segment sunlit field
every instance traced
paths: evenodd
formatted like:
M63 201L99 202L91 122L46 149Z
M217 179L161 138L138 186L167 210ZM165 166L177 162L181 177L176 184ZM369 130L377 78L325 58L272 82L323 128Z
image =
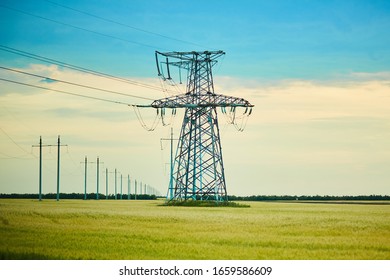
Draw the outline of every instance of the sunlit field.
M246 202L251 208L166 207L161 205L162 201L101 201L64 200L60 201L46 200L40 202L36 200L0 199L0 259L158 259L162 260L171 259L326 259L390 259L390 205L382 205L254 202Z

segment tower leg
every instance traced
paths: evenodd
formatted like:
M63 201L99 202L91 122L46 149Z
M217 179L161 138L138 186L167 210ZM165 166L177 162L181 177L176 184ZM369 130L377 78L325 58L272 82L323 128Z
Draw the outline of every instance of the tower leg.
M222 154L216 108L211 107L207 108L187 108L185 114L179 140L177 153L175 160L176 170L174 174L175 182L174 195L172 199L177 200L217 200L215 201L227 200L227 196Z

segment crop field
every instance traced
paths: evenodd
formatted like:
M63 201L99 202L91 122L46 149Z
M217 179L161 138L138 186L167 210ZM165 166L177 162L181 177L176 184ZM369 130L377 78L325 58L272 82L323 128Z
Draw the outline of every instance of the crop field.
M0 259L136 259L140 260L151 259L165 260L172 259L186 260L191 259L231 259L242 260L265 259L336 260L347 259L351 260L390 259L390 205L334 204L304 203L246 202L250 208L168 207L160 206L163 201L104 201L63 200L58 202L51 200L44 201L15 199L0 199Z

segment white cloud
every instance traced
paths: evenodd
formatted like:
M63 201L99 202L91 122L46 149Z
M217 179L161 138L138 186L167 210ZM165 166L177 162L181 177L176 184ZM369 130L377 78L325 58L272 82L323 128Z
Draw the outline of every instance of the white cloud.
M215 77L216 93L246 98L255 106L244 133L240 133L220 119L228 192L234 194L369 194L373 193L388 194L390 179L386 170L380 166L390 165L390 86L385 73L371 74L352 74L350 79L322 82L297 80L265 82L254 79L248 80L226 77ZM147 132L142 128L130 107L93 100L1 82L2 86L0 90L1 126L15 141L29 151L41 134L47 143L55 143L58 133L62 136L64 143L68 144L73 163L64 151L64 191L82 192L83 173L79 164L86 154L90 159L99 155L107 168L116 168L125 174L129 173L159 188L163 194L166 190L168 177L164 172L165 163L169 161L169 149L160 150L160 137L169 138L169 128L160 125L155 132ZM1 164L8 167L1 176L1 192L36 192L36 187L33 182L36 178L37 159L32 157L17 164L9 164L18 160L4 159L4 154L18 156L24 153L2 133L0 141L2 155ZM151 98L163 98L164 94L142 87L117 82L52 66L32 65L22 71L38 73L43 76ZM40 79L2 72L1 74L23 81L61 90L93 96L102 96L125 102L146 104L150 101L99 92L60 83L42 83ZM147 122L152 122L156 112L152 109L143 109L143 113ZM179 132L183 113L179 111L174 128L176 136ZM159 80L130 78L148 84L159 85ZM54 161L47 158L48 164L55 170ZM17 176L22 168L27 176Z
M355 79L357 81L387 81L387 85L390 81L390 72L376 72L372 73L364 72L354 72L349 75L349 78Z
M274 82L272 85L264 85L259 82L256 86L256 81L237 80L231 79L225 79L225 81L221 87L217 89L228 95L241 96L249 100L255 107L255 112L258 116L255 121L275 121L280 122L303 121L319 118L353 117L383 117L388 118L390 114L389 106L390 102L390 85L387 80L344 81L328 82L301 81L299 80Z
M268 185L268 187L259 191L266 193L296 193L297 188L302 192L302 186L306 186L306 192L326 194L328 190L323 187L323 180L314 179L326 176L328 184L340 185L342 189L328 191L340 191L344 190L371 193L388 193L387 189L390 179L382 167L378 169L378 165L390 164L390 85L386 79L339 80L323 82L292 80L269 84L257 83L253 80L249 81L226 78L218 90L225 94L247 98L255 107L243 136L229 133L225 140L225 156L226 164L238 169L243 165L253 166L253 170L248 168L246 173L252 170L251 179L245 184L256 181L260 185ZM236 180L237 172L234 177L228 177L234 181L233 185L238 185L240 180ZM242 140L242 145L236 145L237 138ZM378 176L372 181L372 173ZM293 179L284 181L278 177ZM354 191L352 185L357 186Z

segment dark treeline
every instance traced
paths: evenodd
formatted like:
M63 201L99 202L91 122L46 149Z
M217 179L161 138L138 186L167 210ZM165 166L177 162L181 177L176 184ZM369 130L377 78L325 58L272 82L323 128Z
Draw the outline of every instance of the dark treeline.
M291 200L314 201L341 201L339 200L346 201L373 201L386 200L390 200L390 196L384 195L386 196L380 195L370 195L348 196L322 196L318 195L314 196L293 196L289 195L279 196L274 195L270 196L261 195L253 196L248 196L244 197L238 196L228 196L228 201L282 201Z
M301 196L283 195L285 196L270 195L236 196L232 196L228 196L228 201L286 201L290 200L313 201L381 201L379 200L386 201L390 200L390 196L386 195L370 195L348 196L322 196L318 195L312 196ZM1 193L0 198L38 199L38 194L19 194L15 193L9 194L5 194ZM84 193L60 193L60 199L84 199ZM158 196L154 195L142 194L138 194L135 199L141 200L156 200ZM56 199L56 193L49 193L47 194L42 194L42 199ZM85 196L87 200L96 200L96 193L89 193ZM108 199L113 200L115 199L115 194L108 195ZM128 200L128 195L123 193L122 200ZM99 194L99 199L106 199L106 196L103 194ZM134 200L136 195L131 194L129 199ZM120 194L117 194L117 200L120 200L121 198Z
M29 199L37 199L39 198L38 194L19 194L13 193L11 194L0 194L0 198L8 198ZM59 194L60 199L84 199L84 194L80 193L60 193L60 196ZM131 193L130 198L132 200L136 199L139 200L155 200L157 199L156 195L140 194L138 194L135 198L135 195ZM47 194L42 194L42 199L56 199L56 193L49 193ZM95 200L96 198L96 193L90 193L86 195L86 199L89 200ZM115 199L115 194L110 194L112 195L108 195L108 199L113 200ZM123 201L128 199L128 195L123 193L122 197ZM106 196L103 194L99 194L99 199L106 199ZM119 200L121 199L121 195L117 193L117 199Z

